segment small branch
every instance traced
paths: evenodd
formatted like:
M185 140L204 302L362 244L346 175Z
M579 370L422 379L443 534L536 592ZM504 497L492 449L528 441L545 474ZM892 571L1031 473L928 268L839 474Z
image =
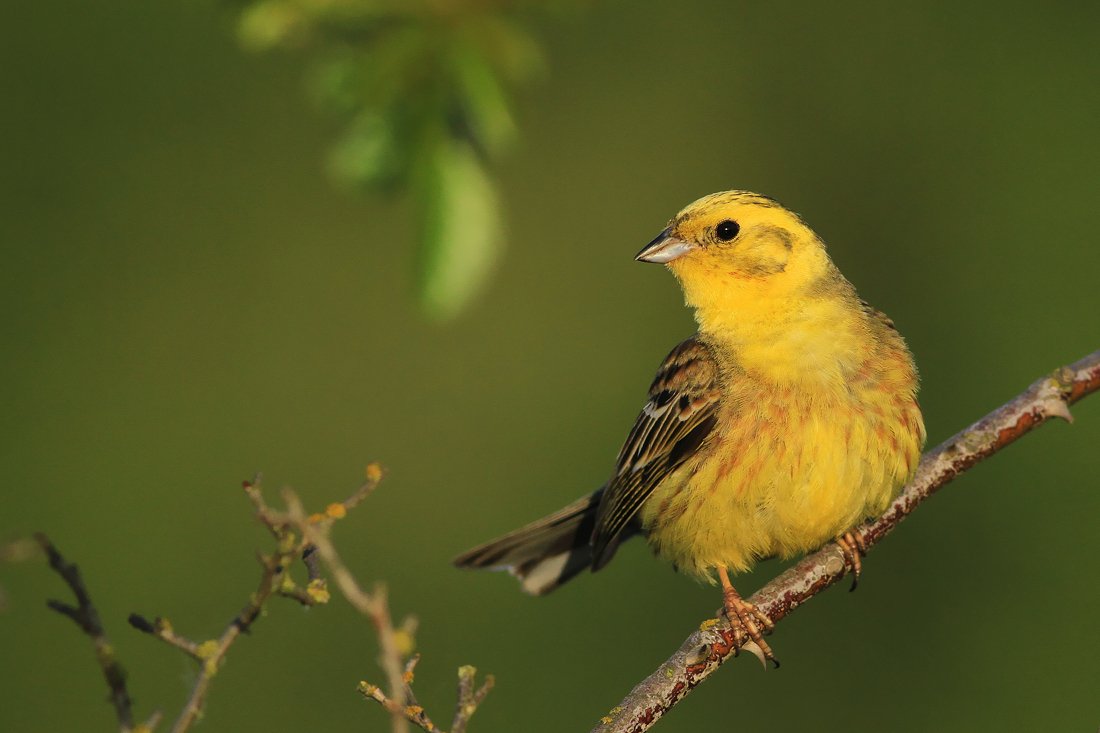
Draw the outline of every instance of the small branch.
M342 560L328 535L333 520L342 517L348 505L354 506L370 491L361 489L345 502L328 506L325 515L307 516L300 500L291 489L284 490L283 497L287 508L286 517L302 534L308 548L320 557L329 569L337 586L353 607L370 619L378 637L381 652L379 662L386 676L390 690L386 708L391 712L394 733L404 733L408 730L406 720L419 724L404 712L407 706L403 701L405 683L403 679L402 660L390 614L385 586L378 583L370 594L364 591ZM374 478L375 484L382 476L379 470ZM372 473L368 467L368 485Z
M867 547L877 544L924 501L957 476L1055 416L1071 422L1068 406L1100 389L1100 350L1077 362L1035 382L1026 392L924 455L912 481L879 519L858 529ZM730 657L740 641L719 619L707 619L660 668L636 686L619 705L604 717L592 733L642 733L655 723ZM831 544L804 559L766 585L749 600L776 623L792 611L840 579L846 572L840 549Z
M157 617L154 621L150 621L139 614L133 613L128 618L128 623L135 629L154 636L187 655L200 663L204 661L199 644L176 633L170 622L165 618Z
M77 607L55 600L48 600L47 606L70 619L91 639L97 660L110 691L110 700L114 708L120 731L128 733L134 730L132 704L126 685L126 673L116 656L114 648L107 637L96 609L88 593L77 565L67 562L57 549L44 534L38 533L34 537L47 556L50 568L56 572L70 588L77 601ZM155 724L154 718L149 722Z
M327 567L337 587L353 607L370 619L379 641L380 653L379 663L387 679L388 694L377 686L365 681L360 682L356 689L365 697L376 702L391 714L393 733L406 733L409 722L430 733L442 733L416 699L412 685L419 654L402 661L411 651L416 619L406 619L399 630L394 628L385 587L378 583L370 593L364 590L344 563L329 536L333 524L370 494L382 477L382 470L372 463L366 470L366 482L343 503L330 504L322 514L307 515L299 498L291 489L284 490L283 496L286 507L285 520L301 534L305 545L311 576L318 574L317 557ZM474 693L473 684L476 669L466 666L459 668L458 701L452 731L465 733L466 724L493 685L493 679L490 675L483 686Z
M391 712L394 733L406 733L409 721L424 730L442 733L417 701L411 685L420 655L412 655L417 620L407 617L398 629L393 626L385 587L380 584L367 593L341 559L329 536L333 525L374 491L384 474L377 464L367 466L365 482L344 501L327 505L325 512L308 516L295 492L284 490L285 513L268 506L259 485L260 476L243 486L260 522L269 530L277 545L272 555L258 555L262 570L258 587L217 638L197 642L176 632L167 618L158 617L151 621L136 613L129 615L129 625L184 653L199 664L199 673L184 706L172 726L171 733L185 733L201 716L210 685L233 643L256 622L269 599L278 594L308 606L328 603L330 595L320 569L323 562L350 603L371 620L379 640L381 665L389 682L390 695L363 681L358 690ZM44 535L37 535L37 543L18 542L0 546L0 561L19 559L41 548L48 554L51 567L69 584L79 604L75 606L52 600L48 606L76 622L92 640L111 691L122 733L148 733L161 722L159 711L135 727L124 677L75 565L66 562ZM491 676L475 693L473 686L475 670L471 666L459 669L459 699L453 730L464 733L466 724L493 684ZM306 566L309 582L303 587L296 584L289 571L299 557Z
M363 590L341 559L328 535L335 521L344 517L375 490L383 477L383 470L373 462L366 469L364 482L345 500L328 505L323 513L307 515L297 495L290 488L283 492L287 509L283 513L266 504L260 485L261 476L243 484L243 489L254 507L257 519L267 528L276 542L275 554L259 556L262 572L259 586L242 609L230 622L219 637L199 643L178 634L167 620L159 617L152 622L137 614L130 615L130 625L182 651L200 664L200 671L185 705L171 729L172 733L186 732L200 717L210 685L229 649L242 633L248 631L272 596L279 595L309 606L327 603L330 597L326 581L321 575L321 560L327 565L338 586L354 607L372 619L382 651L380 662L389 680L392 700L411 700L407 703L391 703L382 695L392 713L394 733L406 733L408 720L435 728L412 696L410 687L415 659L403 670L403 657L398 639L401 633L411 640L411 625L406 624L400 632L393 627L384 586L378 585L370 594ZM306 566L309 580L305 587L297 585L290 576L290 567L299 557Z
M360 681L356 689L365 697L379 703L396 720L401 720L403 725L406 721L412 723L428 733L444 733L428 717L422 706L415 704L408 704L404 705L386 696L384 692L378 687L365 681Z
M376 702L392 714L412 723L428 733L446 733L432 722L423 709L416 701L412 693L413 669L420 656L415 654L406 666L405 679L405 692L407 703L403 705L387 696L380 688L365 681L359 683L357 689L363 696ZM493 675L487 675L482 686L475 691L474 686L477 669L466 664L458 669L458 691L455 715L450 733L465 733L468 722L494 685L495 681Z
M150 733L158 727L163 717L162 711L156 710L142 725L135 729L135 733Z
M459 668L458 700L456 706L455 714L452 724L451 733L465 733L468 722L495 684L495 678L491 675L487 675L482 686L475 691L474 686L477 669L472 666L466 665Z
M266 602L274 595L288 596L305 605L318 605L328 601L328 594L322 579L313 579L305 589L295 585L288 572L295 559L303 556L307 543L292 532L292 525L285 516L266 505L257 482L245 482L244 490L255 507L257 517L271 532L276 541L276 552L272 555L259 555L262 571L258 586L245 605L229 623L218 638L199 643L177 634L168 620L158 617L153 623L138 614L131 614L129 621L134 628L149 634L182 651L200 664L200 671L184 706L171 729L171 733L184 733L200 718L210 685L228 651L241 634L248 631L261 613Z

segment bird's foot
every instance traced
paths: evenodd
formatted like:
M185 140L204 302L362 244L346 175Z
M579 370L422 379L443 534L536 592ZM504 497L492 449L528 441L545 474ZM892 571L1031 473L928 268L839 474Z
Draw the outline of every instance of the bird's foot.
M751 641L757 646L762 661L770 661L777 669L780 665L768 644L763 638L764 634L770 634L775 627L771 619L753 604L743 599L732 586L723 588L723 610L735 634L738 646L735 650L735 655Z
M835 540L841 551L844 558L844 564L853 577L850 592L856 590L862 571L861 557L866 555L867 549L862 537L858 532L848 531Z

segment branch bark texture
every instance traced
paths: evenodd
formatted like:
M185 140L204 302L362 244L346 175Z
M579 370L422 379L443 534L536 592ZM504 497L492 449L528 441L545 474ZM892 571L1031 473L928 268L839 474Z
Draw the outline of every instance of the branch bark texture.
M1100 350L1079 361L1035 382L1025 392L924 455L913 479L880 518L855 530L868 548L879 542L919 505L961 473L1055 416L1072 422L1069 406L1100 388ZM712 618L701 625L666 662L634 688L620 704L604 717L592 733L641 733L647 730L733 655L741 642L726 624ZM846 568L840 549L831 543L776 577L749 599L775 623L792 611L843 577Z
M109 700L114 708L121 733L129 733L134 729L132 702L126 684L126 672L117 658L113 646L107 636L98 612L91 599L77 565L66 560L45 534L39 533L34 537L47 557L50 567L67 583L77 602L76 606L56 600L46 602L49 608L71 619L92 642L97 660L110 691Z

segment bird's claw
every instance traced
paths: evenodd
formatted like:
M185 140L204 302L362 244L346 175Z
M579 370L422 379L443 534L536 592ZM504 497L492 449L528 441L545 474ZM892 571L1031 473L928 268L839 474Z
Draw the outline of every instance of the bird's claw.
M867 547L862 537L858 532L848 531L835 540L843 555L845 568L852 574L853 578L849 592L855 591L858 585L862 570L861 557L866 555Z
M780 664L763 636L774 631L774 622L753 604L743 599L731 588L724 591L724 603L723 610L735 635L734 655L737 656L742 648L749 650L763 663L769 661L778 669Z

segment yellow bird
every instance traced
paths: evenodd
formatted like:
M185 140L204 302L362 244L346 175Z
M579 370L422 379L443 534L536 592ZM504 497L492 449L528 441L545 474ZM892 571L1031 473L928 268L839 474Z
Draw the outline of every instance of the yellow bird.
M735 591L728 573L747 571L758 559L796 556L837 540L856 579L863 547L853 529L867 518L881 513L914 472L926 434L916 396L919 379L910 353L890 319L864 302L828 257L824 243L800 218L770 198L741 190L708 195L684 208L635 259L667 265L681 283L687 304L694 309L699 332L674 348L659 369L644 406L618 456L613 474L600 489L563 509L455 558L456 566L508 569L531 594L545 594L587 567L597 571L609 561L621 541L640 532L656 553L684 572L722 586L726 616L774 662L774 655L761 637L773 624Z

